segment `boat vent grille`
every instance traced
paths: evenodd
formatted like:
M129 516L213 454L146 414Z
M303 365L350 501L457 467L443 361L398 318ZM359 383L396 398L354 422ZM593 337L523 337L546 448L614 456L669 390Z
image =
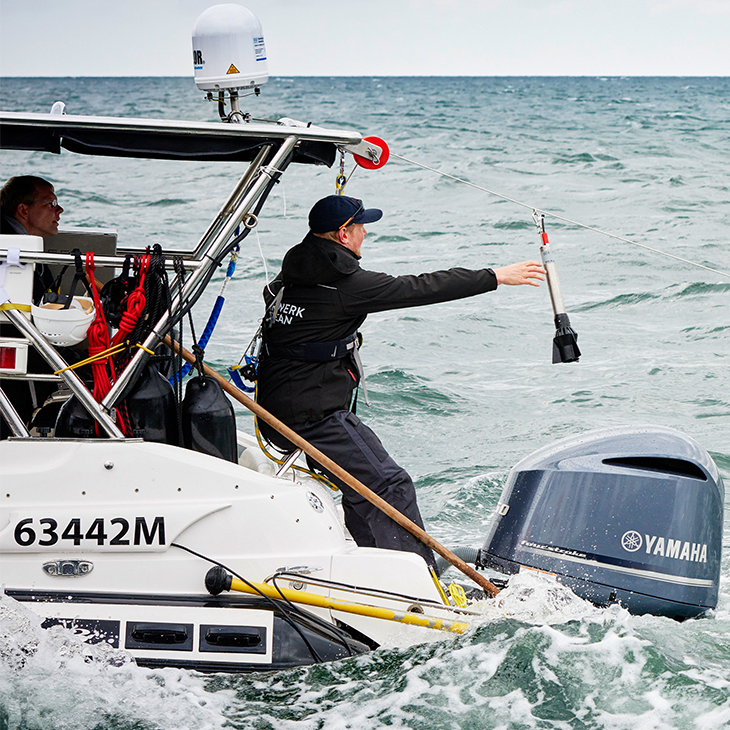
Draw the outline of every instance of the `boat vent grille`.
M664 457L640 456L627 457L603 458L604 465L622 467L662 473L691 478L707 482L707 475L695 464L686 460Z

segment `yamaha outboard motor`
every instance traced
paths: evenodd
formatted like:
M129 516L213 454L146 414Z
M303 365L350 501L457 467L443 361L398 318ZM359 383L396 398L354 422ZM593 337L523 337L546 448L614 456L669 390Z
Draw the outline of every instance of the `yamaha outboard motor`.
M627 427L595 431L563 440L539 450L516 465L511 472L497 507L497 516L479 558L479 565L514 574L522 567L549 572L583 598L602 606L618 602L634 614L651 613L680 619L700 615L717 604L722 542L724 486L713 459L695 441L672 429L657 427Z

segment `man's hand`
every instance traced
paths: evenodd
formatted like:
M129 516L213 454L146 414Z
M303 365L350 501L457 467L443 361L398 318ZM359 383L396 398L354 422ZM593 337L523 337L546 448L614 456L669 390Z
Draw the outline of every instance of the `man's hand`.
M533 261L526 261L503 267L493 269L497 279L498 285L521 285L528 284L532 286L539 286L539 282L545 280L545 271L540 263Z

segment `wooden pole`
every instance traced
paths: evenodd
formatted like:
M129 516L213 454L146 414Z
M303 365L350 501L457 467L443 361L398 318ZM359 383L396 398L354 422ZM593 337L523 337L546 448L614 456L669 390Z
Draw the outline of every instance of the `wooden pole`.
M499 589L460 558L437 541L412 521L393 507L311 444L297 434L290 428L263 408L206 364L203 365L205 374L217 380L227 394L267 423L303 452L340 479L434 551L444 558L492 596L499 594ZM195 363L194 355L166 336L163 344L181 354L188 363Z

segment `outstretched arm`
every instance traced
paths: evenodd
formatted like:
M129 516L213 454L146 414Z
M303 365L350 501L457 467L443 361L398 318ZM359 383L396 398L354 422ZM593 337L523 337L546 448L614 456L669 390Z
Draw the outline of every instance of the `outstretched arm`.
M504 267L492 269L496 275L498 284L513 285L522 285L527 284L533 286L539 286L539 282L545 280L545 271L540 263L533 261L525 261Z

